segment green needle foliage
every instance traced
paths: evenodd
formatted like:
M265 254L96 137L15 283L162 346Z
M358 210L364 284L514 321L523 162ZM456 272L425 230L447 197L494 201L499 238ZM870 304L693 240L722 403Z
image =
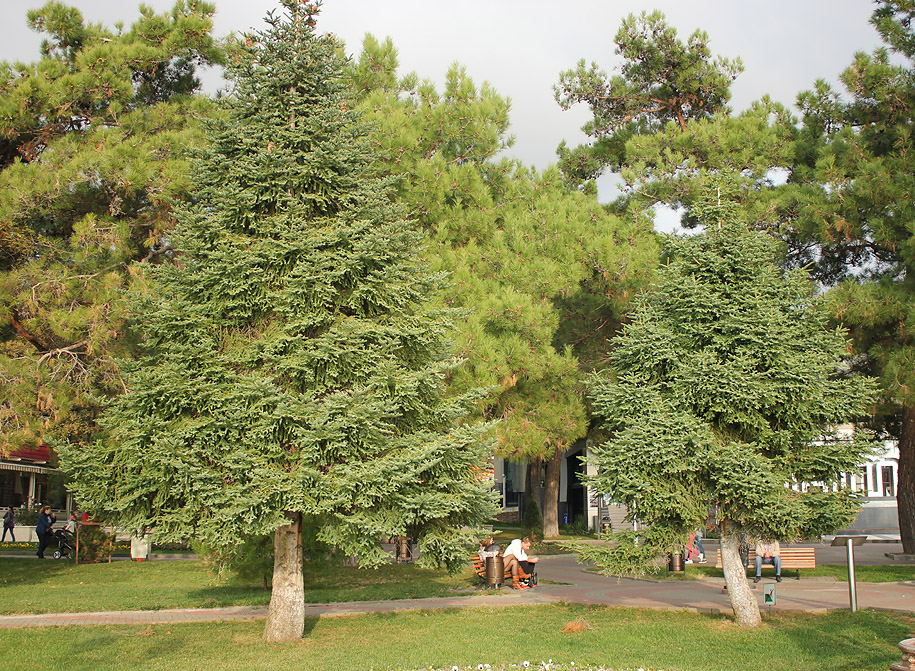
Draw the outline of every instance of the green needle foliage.
M114 403L104 417L105 436L85 449L61 448L62 467L74 478L73 493L86 508L129 529L153 529L159 540L193 537L212 547L232 546L242 537L298 526L300 575L302 519L318 527L319 538L371 567L388 560L378 540L391 535L416 535L424 564L463 565L467 530L493 514L488 492L476 477L487 447L480 437L486 426L461 425L465 401L443 399L444 380L456 364L449 352L450 315L431 300L444 279L417 256L424 240L393 199L389 182L372 174L376 156L350 95L337 40L314 32L318 6L289 0L284 16L268 16L269 30L252 36L231 69L236 81L235 94L223 102L225 115L207 124L207 144L194 161L195 203L178 210L179 225L170 238L176 262L153 267L146 287L131 300L135 323L144 336L143 357L124 366L128 392Z
M564 110L580 103L586 103L594 117L581 129L596 142L570 149L564 143L559 146L560 165L566 177L576 184L598 177L606 168L616 171L630 162L626 144L631 138L656 132L671 124L683 132L691 120L708 119L727 111L731 83L743 70L741 59L712 58L707 34L698 30L691 34L686 43L679 39L675 28L668 25L662 12L656 11L637 16L632 13L624 20L614 39L617 54L623 59L619 74L611 77L595 63L588 65L581 59L574 69L563 72L555 89L556 100Z
M798 163L791 183L785 186L778 213L790 222L792 235L788 237L801 260L810 261L820 281L836 287L830 294L834 316L850 330L855 342L860 368L880 378L881 394L880 425L898 440L899 462L897 497L901 539L906 552L915 554L915 342L912 325L915 318L915 248L912 223L915 218L915 163L913 159L915 123L915 39L913 3L906 0L879 1L871 20L887 45L871 54L859 53L840 77L845 90L840 93L822 81L798 97L804 116L797 143Z
M609 440L593 449L599 471L591 485L629 507L631 515L648 524L644 532L621 534L618 548L594 555L610 573L644 569L646 562L681 545L689 532L704 525L710 505L717 505L723 540L740 534L779 539L807 538L835 530L853 518L857 507L848 491L830 491L840 472L856 469L869 445L865 440L843 441L829 438L831 426L856 419L868 411L875 390L871 378L843 375L843 359L849 352L845 332L829 327L826 306L803 271L783 272L779 266L778 243L739 224L725 224L704 235L667 239L669 259L652 290L641 299L610 354L610 368L591 378L590 390L596 414L602 418ZM826 483L805 492L788 487L804 483Z
M397 178L398 193L430 235L429 262L452 277L444 298L448 305L467 309L456 340L469 365L453 374L452 385L459 390L482 386L490 391L476 407L482 416L499 420L497 455L534 464L532 486L539 487L542 461L549 462L544 510L547 536L558 534L558 469L563 450L587 432L589 420L583 392L583 371L593 367L603 354L607 337L614 333L630 300L644 284L656 262L656 244L647 218L624 220L610 216L593 195L567 189L556 168L538 172L497 155L508 145L509 102L486 84L477 87L463 68L455 64L449 71L442 91L412 74L398 80L396 51L390 40L380 42L369 35L353 72L354 86L369 117L376 123L373 139L383 150L378 169Z
M197 66L223 62L224 52L211 37L213 4L179 0L170 14L156 14L146 7L132 27L115 31L84 23L79 11L54 1L28 12L29 27L46 35L40 60L32 64L0 62L0 451L57 439L84 442L95 434L100 398L120 393L124 387L113 358L129 354L132 342L125 332L122 293L138 272L135 261L154 262L168 246L167 232L173 227L172 207L187 197L189 170L184 151L200 137L198 117L209 115L211 102L195 95Z

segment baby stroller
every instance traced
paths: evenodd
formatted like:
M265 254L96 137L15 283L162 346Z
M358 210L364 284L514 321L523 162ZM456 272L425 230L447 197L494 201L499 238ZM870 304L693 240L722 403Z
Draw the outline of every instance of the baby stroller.
M53 556L56 559L71 557L71 553L75 553L75 535L66 529L62 528L54 530L53 535L58 545L58 549L54 551Z

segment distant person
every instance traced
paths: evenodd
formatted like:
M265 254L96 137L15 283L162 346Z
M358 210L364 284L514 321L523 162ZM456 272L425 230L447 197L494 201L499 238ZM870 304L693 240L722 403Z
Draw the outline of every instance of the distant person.
M702 528L697 529L694 535L694 545L698 553L698 563L702 564L707 563L706 554L702 542Z
M74 513L70 515L70 516L64 528L68 533L75 534L77 527L77 515Z
M686 547L687 558L686 559L686 564L701 563L706 563L704 549L702 549L700 532L697 531L690 534Z
M8 531L10 533L11 541L15 543L15 537L14 533L15 521L14 519L15 515L14 509L11 505L3 517L3 534L1 539L0 537L0 542L4 542Z
M483 562L488 558L499 556L502 547L495 543L493 536L480 541L480 545L478 554Z
M694 546L695 534L692 532L689 536L688 540L684 547L685 564L694 564L694 557L698 559L698 553Z
M46 505L42 507L36 527L36 531L39 541L37 554L38 558L44 558L44 551L53 537L52 529L53 525L56 521L56 517L51 512L50 506Z
M756 573L753 582L758 583L761 577L761 570L762 564L769 564L774 566L776 571L776 581L781 583L781 570L780 547L778 540L761 540L756 541L755 552Z
M525 537L521 539L514 539L505 551L503 555L505 570L511 573L513 581L513 587L516 589L527 589L531 585L521 582L521 580L528 580L531 576L534 570L534 566L538 560L536 557L528 557L527 552L531 546L531 541L529 537Z

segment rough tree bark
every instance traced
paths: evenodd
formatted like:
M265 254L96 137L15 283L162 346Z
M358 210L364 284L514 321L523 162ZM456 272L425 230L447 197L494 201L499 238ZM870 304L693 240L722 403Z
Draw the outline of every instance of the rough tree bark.
M302 567L302 517L300 513L285 513L289 523L278 528L274 535L274 569L272 587L272 592L263 639L270 642L288 642L301 640L304 633L304 587Z
M528 473L529 493L531 498L536 502L542 518L543 513L542 498L542 459L536 458L528 463Z
M543 511L544 538L554 538L559 536L558 509L561 466L563 451L558 446L547 462L544 488Z
M903 421L898 443L899 454L898 477L898 482L896 494L897 502L897 511L903 551L908 554L915 554L915 408L906 406L903 410Z
M761 625L761 618L758 602L748 584L743 563L739 555L737 534L728 530L725 522L721 524L721 550L723 571L730 601L737 623L742 626L755 627Z

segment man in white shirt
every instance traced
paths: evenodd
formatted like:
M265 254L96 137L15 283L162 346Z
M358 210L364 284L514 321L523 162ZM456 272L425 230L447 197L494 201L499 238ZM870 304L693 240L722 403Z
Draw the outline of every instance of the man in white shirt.
M529 578L534 569L534 565L539 560L535 557L529 557L526 552L531 546L531 541L529 537L525 537L522 539L514 539L509 545L503 554L503 558L506 570L511 572L513 580L513 587L516 589L526 589L531 586L520 582L520 580Z

